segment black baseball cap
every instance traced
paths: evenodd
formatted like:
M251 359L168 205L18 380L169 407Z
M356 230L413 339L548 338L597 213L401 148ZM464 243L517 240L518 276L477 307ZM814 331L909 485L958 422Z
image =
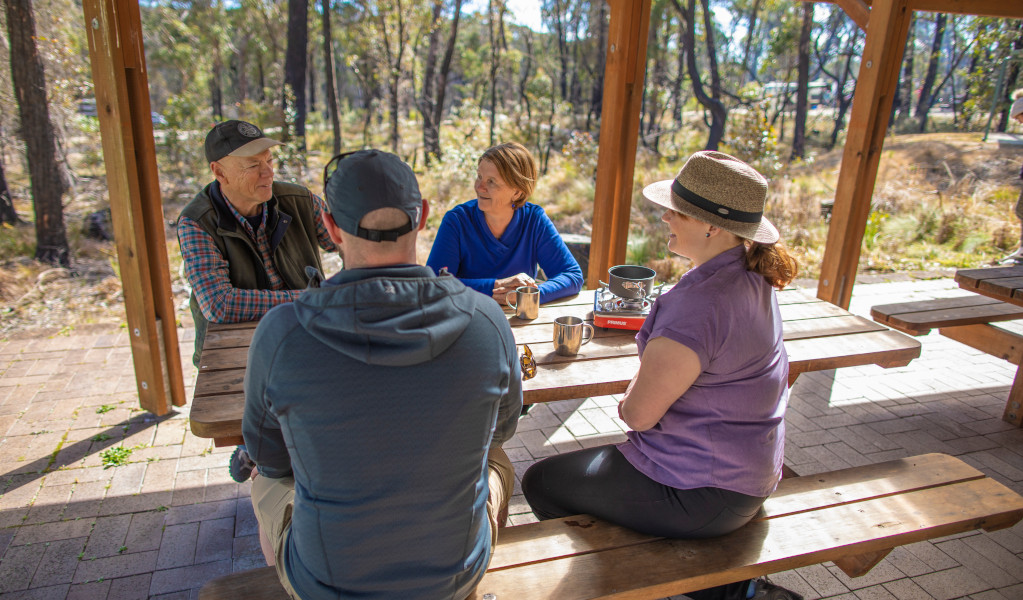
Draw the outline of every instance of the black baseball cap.
M206 137L204 149L207 162L215 162L227 156L247 157L258 155L274 145L283 145L282 142L266 137L260 128L248 122L237 120L228 120L214 126Z
M324 193L329 210L336 224L345 232L372 241L394 241L419 226L422 210L422 198L416 177L410 166L392 153L372 149L356 151L335 156L325 167L324 178ZM371 230L360 227L359 223L365 215L375 210L388 207L398 208L409 217L409 223L391 230Z

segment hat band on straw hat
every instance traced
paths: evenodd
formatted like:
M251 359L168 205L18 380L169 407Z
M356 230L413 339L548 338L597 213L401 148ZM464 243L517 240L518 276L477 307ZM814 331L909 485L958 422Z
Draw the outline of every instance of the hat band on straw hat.
M745 223L759 223L763 216L763 211L751 212L743 211L728 207L714 202L688 189L676 180L671 181L671 188L674 193L691 204L707 212L727 220Z

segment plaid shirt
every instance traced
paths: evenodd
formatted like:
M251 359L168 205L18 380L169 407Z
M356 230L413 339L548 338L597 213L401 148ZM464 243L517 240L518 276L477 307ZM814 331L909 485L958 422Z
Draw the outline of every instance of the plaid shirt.
M246 233L255 242L271 284L268 290L234 288L229 277L229 266L211 237L192 219L183 216L179 220L177 230L185 274L202 313L210 322L227 323L257 320L274 306L295 300L303 291L286 289L284 282L274 267L266 227L266 210L262 210L262 220L255 232L249 222L228 201L227 205ZM323 213L327 211L323 199L312 193L319 246L325 251L334 252L339 250L330 238L323 223Z

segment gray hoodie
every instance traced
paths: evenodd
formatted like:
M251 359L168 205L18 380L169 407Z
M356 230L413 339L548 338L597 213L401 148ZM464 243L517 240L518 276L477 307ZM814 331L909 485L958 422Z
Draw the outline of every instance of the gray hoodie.
M283 561L290 581L301 598L395 598L433 600L465 598L483 575L490 558L490 534L485 505L488 494L486 456L489 446L501 444L513 436L523 397L515 343L506 317L496 302L467 288L454 277L436 277L428 267L397 266L341 271L318 288L307 290L296 302L275 307L262 318L250 347L245 380L246 407L243 422L244 443L263 477L295 477L295 502Z

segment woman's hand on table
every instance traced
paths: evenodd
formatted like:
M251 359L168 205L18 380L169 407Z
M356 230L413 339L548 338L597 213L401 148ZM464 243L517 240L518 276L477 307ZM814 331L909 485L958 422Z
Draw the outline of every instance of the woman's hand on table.
M510 292L514 292L518 287L525 286L536 286L537 284L533 278L524 273L520 273L509 277L495 280L492 296L501 303L507 304L507 296Z

